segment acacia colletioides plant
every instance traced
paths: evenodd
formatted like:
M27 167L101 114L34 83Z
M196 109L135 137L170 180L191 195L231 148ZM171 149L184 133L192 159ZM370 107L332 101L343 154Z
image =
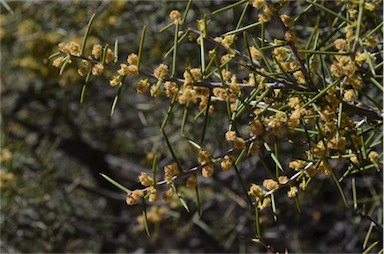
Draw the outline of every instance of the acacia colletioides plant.
M279 193L295 200L300 211L299 194L307 188L313 178L319 175L327 176L333 179L346 206L359 207L355 186L356 174L372 171L380 177L382 161L382 112L376 96L382 92L382 44L378 43L382 35L382 21L373 22L366 19L379 19L374 13L379 4L360 1L347 1L338 3L343 6L338 13L316 2L307 1L302 12L294 16L289 16L289 1L242 0L215 11L194 23L188 24L186 20L193 1L187 3L184 12L170 9L170 24L161 30L174 29L174 42L163 58L172 64L161 63L150 70L141 66L146 53L142 50L145 42L146 26L142 31L139 49L122 60L118 58L118 40L112 49L107 45L92 45L92 55L84 54L95 13L91 18L81 45L74 41L60 43L58 52L52 55L54 66L60 69L60 74L76 61L79 67L78 72L85 80L79 102L83 103L87 86L92 78L102 75L105 69L113 70L116 74L110 77L110 89L118 89L110 111L112 116L124 86L129 86L134 75L138 80L135 87L137 93L149 93L154 97L169 98L169 108L160 129L174 162L163 167L161 173L157 172L157 160L155 155L151 177L144 171L137 177L143 188L132 191L105 175L101 175L127 193L126 203L131 206L138 202L162 204L175 197L189 212L189 207L177 189L179 185L195 188L197 208L200 212L198 180L212 176L220 168L224 171L234 170L244 192L244 196L256 214L256 241L261 242L259 214L264 208L276 211L274 195ZM182 136L195 148L198 163L195 167L187 168L183 166L166 133L166 126L176 104L182 107L186 115L192 107L198 109L197 117L203 118L200 140L192 140L184 130L185 125L190 124L183 117L181 128ZM222 109L228 118L226 132L218 133L218 139L225 138L233 148L214 155L204 143L208 119ZM269 177L247 185L239 170L240 164L246 157L259 156ZM220 34L210 24L217 14L228 11L235 8L243 8L237 24L233 30ZM176 57L184 43L192 41L200 55L200 65L191 67ZM311 9L315 9L334 26L334 31L322 30L320 18L315 19L312 27L301 28L297 25ZM161 219L159 206L153 206L149 212L144 211L141 219L148 231L148 223ZM283 144L301 155L285 162L278 150ZM243 25L244 14L252 7L257 13L254 23ZM352 181L353 200L348 201L342 186L345 181ZM267 153L275 165L272 169L263 160L261 152ZM184 73L177 73L177 67L185 64ZM267 33L270 28L279 32ZM261 34L254 34L256 28ZM160 173L163 179L157 179Z

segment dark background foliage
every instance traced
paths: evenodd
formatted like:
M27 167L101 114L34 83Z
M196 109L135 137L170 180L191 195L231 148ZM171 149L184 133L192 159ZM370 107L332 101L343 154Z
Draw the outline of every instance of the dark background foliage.
M161 62L163 54L172 46L173 31L157 32L169 23L168 14L173 9L185 10L186 2L136 1L27 1L9 3L11 11L1 6L1 120L2 172L11 173L13 178L1 185L1 252L258 252L266 250L251 241L254 236L254 214L244 203L245 197L233 173L217 173L213 178L201 182L202 215L200 219L195 211L193 194L185 190L186 199L192 210L189 214L181 206L168 210L168 218L159 225L150 225L154 235L149 239L135 220L142 212L142 205L128 207L125 203L125 195L98 174L103 173L132 189L140 187L136 177L142 171L150 172L152 155L155 151L160 157L159 165L164 166L172 160L158 129L166 112L168 101L163 98L152 99L148 95L136 94L134 79L127 81L115 113L111 118L110 109L116 90L109 87L109 77L94 78L88 87L84 105L78 104L83 80L73 67L60 76L47 60L48 56L56 51L58 42L75 40L80 43L88 21L94 11L98 13L88 43L113 44L117 36L119 43L119 56L122 61L132 52L137 52L143 25L148 24L143 65L150 70ZM331 179L318 177L302 195L302 213L298 212L294 201L285 197L277 198L278 222L273 222L271 212L262 212L261 217L265 238L275 251L306 252L361 252L364 238L370 224L369 220L344 207L336 186ZM197 158L193 149L186 141L180 141L179 129L183 110L177 109L167 129L175 150L185 165L194 166ZM382 178L366 173L364 183L357 188L362 197L366 197L367 209L375 210L373 218L381 218ZM218 153L230 147L216 133L225 133L225 119L218 115L210 120L206 142ZM193 23L203 15L231 3L227 1L197 1L193 5L187 21ZM256 158L243 161L240 169L248 184L267 175ZM234 29L241 9L220 14L211 25L217 29L217 35ZM179 57L192 67L199 66L198 49L192 42L184 44ZM199 118L193 125L185 126L190 137L199 137L202 122ZM249 9L244 23L254 22L255 11ZM373 228L372 239L382 239L382 229ZM180 66L179 75L183 72L185 66ZM351 193L347 193L347 199L351 200ZM6 157L6 152L11 152L11 157Z

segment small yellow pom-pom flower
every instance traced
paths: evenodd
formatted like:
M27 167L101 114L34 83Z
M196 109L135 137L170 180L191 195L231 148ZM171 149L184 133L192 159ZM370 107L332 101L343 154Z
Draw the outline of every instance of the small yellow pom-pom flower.
M118 74L122 76L129 75L133 75L131 76L137 75L139 74L138 67L135 65L131 65L127 66L126 64L121 64L120 67L119 71L118 69Z
M101 45L99 44L95 44L97 45L94 45L92 50L92 54L95 59L100 59L103 53L103 49Z
M144 172L141 172L141 173L138 178L141 184L145 187L147 187L153 184L153 179Z
M345 100L348 102L352 102L356 100L357 98L357 96L354 90L352 89L345 91L344 96Z
M229 171L231 168L234 160L233 156L229 155L225 155L221 163L221 166L224 171Z
M127 74L130 75L135 76L139 74L139 71L137 66L135 65L129 65L127 69Z
M64 61L64 57L59 57L55 59L52 64L54 67L59 68L61 67Z
M248 190L248 195L256 197L256 199L257 201L263 199L264 196L266 192L258 185L254 184L252 184L249 191Z
M368 157L372 163L377 164L378 164L378 153L375 151L371 151L370 153L369 151Z
M89 67L87 66L82 66L84 67L80 67L78 70L78 74L83 77L85 77L87 74L89 70Z
M129 205L133 205L137 203L140 198L144 196L144 194L142 190L135 190L133 191L128 195L126 199L126 203Z
M264 4L264 0L249 0L249 4L253 6L255 8L259 9Z
M258 15L258 21L264 23L268 22L269 20L270 22L271 16L264 14L266 13L261 13L259 14Z
M138 56L135 54L133 53L129 55L127 59L127 62L131 65L137 65L138 60Z
M287 31L289 32L286 32L284 36L286 41L295 43L297 39L296 40L296 36L293 32Z
M376 9L376 5L375 4L366 2L365 4L364 2L364 9L368 10L368 11L372 12Z
M266 189L270 190L274 190L278 189L279 185L278 182L277 182L272 179L266 179L263 181L263 185Z
M286 184L288 182L288 178L285 176L280 176L278 179L279 184Z
M262 57L260 51L255 47L253 46L249 48L250 50L250 52L252 59L256 60L260 60Z
M338 49L339 51L343 51L346 48L347 42L345 39L339 38L340 39L336 39L334 43L337 50Z
M367 37L363 42L363 44L373 48L377 46L378 44L378 40L372 37Z
M179 89L177 84L174 82L167 81L164 85L166 92L167 97L172 98L176 95Z
M202 174L204 177L208 177L212 176L214 172L214 168L212 164L211 164L204 166L202 169Z
M296 96L294 97L289 98L289 100L288 105L292 108L297 108L295 107L299 106L300 101L299 97Z
M173 177L178 174L179 174L179 169L177 163L171 163L173 164L166 165L164 168L164 179L169 183L173 182Z
M116 72L120 75L123 76L127 75L127 70L128 66L125 64L120 64L120 69Z
M304 76L305 75L301 72L303 71L298 70L300 71L297 71L293 73L294 77L298 80L299 83L304 84L306 83Z
M80 55L80 45L77 43L72 41L72 42L69 43L68 47L70 54L78 56Z
M200 164L201 165L206 164L211 162L211 154L207 151L200 149L198 153L198 161Z
M142 93L146 91L149 86L149 84L148 79L144 79L146 80L141 80L137 83L136 88L137 93Z
M227 133L226 131L225 137L227 141L234 141L236 137L236 132L234 131L228 131Z
M187 85L195 83L193 82L197 82L201 81L202 73L200 68L193 68L188 71L186 70L183 75L185 79L185 84Z
M94 76L98 76L102 74L104 70L104 65L100 63L97 64L92 67L92 73Z
M260 120L255 120L251 122L249 126L251 134L256 136L261 134L262 132L263 134L264 128L264 127Z
M294 187L291 187L289 191L287 193L289 198L293 198L296 197L296 196L298 192L298 188L296 186L292 186Z
M115 61L116 57L114 54L114 52L110 49L108 48L107 50L105 59L106 63L110 63Z
M154 70L154 74L156 78L160 80L163 79L164 76L168 75L169 69L168 71L168 66L164 64L161 64Z
M270 207L271 203L271 199L269 198L264 198L261 203L260 201L258 204L258 208L261 210L265 208Z
M281 19L285 26L288 28L292 27L294 23L294 21L290 16L286 15L284 15L284 14L280 16Z
M170 19L172 20L174 24L179 23L180 23L181 19L181 15L179 11L177 10L172 10L169 15Z
M110 79L110 86L112 87L116 86L120 84L120 76L118 76L114 77L111 81Z
M306 161L298 160L294 160L296 161L292 161L289 163L289 167L293 169L298 170L303 169L306 163L304 162Z
M61 42L58 44L59 51L61 51L63 53L69 53L68 44L69 43Z
M235 148L240 149L245 147L245 141L244 139L240 137L236 137L234 141L234 144Z
M156 202L158 200L159 196L159 194L157 193L151 193L148 198L148 201L151 202Z

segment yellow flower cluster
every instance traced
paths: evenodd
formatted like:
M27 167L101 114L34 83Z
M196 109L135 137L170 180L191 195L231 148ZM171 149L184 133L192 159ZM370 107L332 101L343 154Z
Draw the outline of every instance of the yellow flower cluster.
M265 179L263 182L263 186L268 190L277 190L279 187L279 183L272 179Z
M169 71L168 66L164 64L160 64L157 68L156 67L154 71L154 75L158 80L162 80L164 77L168 75Z
M99 44L95 44L92 49L92 53L91 51L93 57L96 59L101 59L103 52L103 47Z
M181 21L181 15L179 11L177 10L172 10L169 15L170 19L172 20L174 24L182 22Z
M215 41L222 44L227 50L230 50L230 48L233 43L235 39L235 35L234 34L232 35L227 35L223 37L218 37L214 38Z
M146 91L150 84L149 83L148 79L141 79L143 80L139 80L136 86L136 89L137 93L144 93Z
M177 96L177 94L179 90L179 86L174 82L167 81L166 83L165 81L164 88L165 86L166 96L169 98L173 98L176 94Z
M259 60L263 57L262 56L260 52L255 46L252 46L249 48L251 56L253 60Z
M178 98L178 102L181 104L187 104L189 102L197 103L196 91L191 88L185 88L182 92L182 93Z
M218 88L218 87L213 89L213 94L221 100L224 101L226 101L229 97L230 96L228 90L223 88Z
M234 160L233 156L229 155L225 155L223 159L220 164L222 169L225 171L229 171L231 168Z
M268 117L263 119L263 123L270 128L272 133L277 136L282 136L280 135L284 134L283 129L287 121L287 119L286 115L280 112L278 112Z
M259 120L258 119L253 121L249 124L249 126L251 135L255 135L257 136L261 134L265 129L263 123Z
M126 199L126 203L129 205L133 205L137 203L138 202L140 198L144 197L144 192L141 190L135 190L133 191L128 195Z
M337 39L336 39L334 43L336 48L337 49L341 52L342 52L346 49L347 43L347 41L345 39L341 38Z
M173 177L179 174L179 169L177 164L175 163L171 163L173 164L166 165L164 168L164 178L167 182L169 184L173 182Z
M371 162L375 164L379 164L378 157L379 159L378 153L375 151L371 151L370 153L369 151L368 157Z
M253 6L255 8L259 9L263 5L265 0L249 0L249 4Z
M135 65L129 64L131 65L121 64L120 65L120 69L117 71L120 76L131 75L138 75L139 73L138 67Z
M234 131L228 131L225 135L226 140L228 141L232 141L235 148L237 149L241 149L245 147L246 143L246 142L242 137L238 137Z
M191 68L193 69L187 70L185 71L183 75L184 79L185 79L184 84L184 86L187 86L192 85L197 83L195 82L200 82L202 77L201 69L199 68Z
M297 41L296 35L292 32L291 31L287 31L284 36L285 40L288 42L296 43Z
M58 47L61 52L65 54L69 54L77 56L81 55L80 54L80 45L77 43L72 41L68 43L64 42L62 42L58 44Z
M61 68L61 67L63 63L65 58L63 57L58 57L53 61L52 65L57 68Z
M298 192L298 188L296 186L292 186L291 188L290 186L290 189L287 193L289 198L293 198L296 197L296 196Z
M92 56L97 60L102 60L103 54L104 54L104 50L106 50L105 55L105 62L107 63L111 63L115 61L116 57L113 52L110 48L105 49L99 44L95 44L92 49Z
M138 178L140 183L144 186L147 187L153 184L153 179L146 174L145 172L141 172L141 173Z
M200 165L204 165L202 169L202 174L204 177L208 177L212 176L214 171L214 167L212 161L211 162L212 157L210 153L207 151L200 149L198 153L198 163L199 161Z
M103 73L104 69L104 65L101 63L99 63L95 65L92 68L92 75L97 76L101 75Z
M284 15L280 15L280 18L286 27L289 28L293 26L294 25L294 21L293 18L287 15L283 14Z
M253 184L252 184L248 193L249 196L253 196L255 198L257 205L257 207L261 210L270 206L271 205L271 201L269 197L265 197L266 193L266 191L262 189L259 185Z
M118 75L113 78L114 79L110 80L110 86L114 87L115 86L120 84L123 77L127 76L125 75L135 76L139 74L139 70L137 64L137 55L133 53L129 55L127 59L128 65L126 64L120 64L120 69L117 71Z
M265 23L266 22L270 21L272 19L273 13L274 10L272 5L265 5L263 9L263 12L259 14L258 13L258 18L259 22Z

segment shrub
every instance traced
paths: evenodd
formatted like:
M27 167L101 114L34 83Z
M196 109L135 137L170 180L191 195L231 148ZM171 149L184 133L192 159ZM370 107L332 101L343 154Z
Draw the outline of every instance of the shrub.
M110 111L112 122L119 107L141 114L141 123L144 127L149 117L160 130L156 133L152 130L144 133L153 138L153 147L148 151L146 168L136 175L138 184L127 185L124 181L104 172L101 176L126 193L126 203L131 206L140 203L143 211L137 218L139 226L154 238L161 237L155 232L168 232L172 220L176 224L180 218L191 221L220 246L202 251L255 251L253 243L268 251L347 251L380 251L382 231L382 168L382 53L382 19L378 12L379 3L353 2L252 1L244 0L229 4L224 2L219 7L214 5L196 21L189 16L197 15L199 4L188 2L182 11L169 5L169 24L158 29L164 36L162 45L152 42L147 30L153 30L154 24L148 22L137 39L138 51L122 54L118 38L112 43L87 43L93 32L101 28L94 26L99 14L92 15L81 42L70 40L59 43L57 52L50 57L61 75L76 68L78 73L84 80L80 95L80 105L93 99L88 90L94 81L107 76L109 85L99 90L115 93ZM124 107L124 103L132 98L149 109L144 115L138 106ZM189 226L180 222L172 232L185 234ZM311 246L319 237L324 237L316 247ZM297 228L294 236L289 236L292 227ZM339 227L336 221L345 221ZM324 220L329 224L322 227ZM217 219L217 212L223 213Z

